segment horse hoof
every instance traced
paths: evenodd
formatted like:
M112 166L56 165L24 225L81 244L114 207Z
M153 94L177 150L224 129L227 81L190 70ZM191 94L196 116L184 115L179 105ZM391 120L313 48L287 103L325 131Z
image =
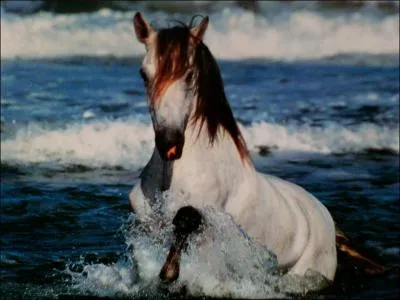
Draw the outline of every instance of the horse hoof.
M179 264L180 256L179 251L173 250L172 249L167 259L160 272L159 277L164 283L169 283L167 284L174 282L179 276L180 268Z

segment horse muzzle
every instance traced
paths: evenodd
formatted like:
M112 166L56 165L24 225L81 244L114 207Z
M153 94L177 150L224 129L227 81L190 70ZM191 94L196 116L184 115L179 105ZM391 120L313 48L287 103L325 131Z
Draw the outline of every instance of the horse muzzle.
M155 132L155 143L160 155L163 160L168 161L176 160L180 158L182 154L184 143L184 134L180 130L164 129L163 130L159 130Z

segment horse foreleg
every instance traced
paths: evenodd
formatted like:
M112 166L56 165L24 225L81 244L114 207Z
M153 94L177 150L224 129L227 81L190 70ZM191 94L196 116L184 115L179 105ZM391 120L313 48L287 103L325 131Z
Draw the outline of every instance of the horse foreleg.
M182 250L186 247L186 243L189 235L198 230L202 222L202 216L198 210L191 206L186 206L179 209L175 216L173 220L173 224L175 227L174 234L174 241L170 249L169 253L165 262L159 274L160 279L166 283L170 283L174 281L179 277L180 269L180 258Z

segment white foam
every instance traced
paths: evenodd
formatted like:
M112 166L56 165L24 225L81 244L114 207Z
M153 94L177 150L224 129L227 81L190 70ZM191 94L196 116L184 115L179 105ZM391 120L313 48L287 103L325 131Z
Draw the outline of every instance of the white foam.
M84 119L89 119L94 117L95 115L96 114L92 111L90 110L88 110L84 112L82 116Z
M205 295L215 297L252 298L278 297L279 293L274 293L273 285L276 278L270 274L278 264L275 255L267 249L256 243L236 224L230 215L207 207L202 212L206 227L202 233L189 239L188 251L182 255L180 275L176 284L185 286L192 295L200 296Z
M62 129L53 129L31 124L19 130L14 138L2 141L1 144L1 162L29 163L36 163L53 162L60 165L79 164L94 167L107 167L122 166L126 168L143 166L150 157L152 152L154 135L152 126L133 120L127 121L110 121L74 124Z
M344 53L381 54L399 54L399 34L398 15L389 15L383 18L375 18L357 13L345 17L339 15L327 17L313 11L295 11L278 20L253 14L253 13L230 7L226 7L210 15L211 21L206 36L206 42L217 58L235 59L256 57L289 60L319 58ZM144 47L135 40L132 24L133 12L119 12L104 10L92 14L54 15L47 13L40 13L22 17L6 13L2 9L1 16L1 58L30 57L48 57L78 55L94 55L136 56L144 54ZM171 15L159 12L157 13L144 13L149 20L161 20L170 19ZM173 14L174 19L189 20L188 16Z
M155 297L159 298L161 294L178 292L185 286L187 293L193 296L210 296L215 297L252 298L276 297L280 295L273 292L268 283L270 276L268 270L276 266L276 257L266 249L260 246L256 246L250 239L241 232L231 217L223 213L218 213L210 209L205 209L203 213L206 218L207 227L202 233L190 239L188 250L182 256L180 266L181 270L178 280L170 285L163 285L157 277L168 254L169 247L172 237L172 227L170 218L167 226L153 234L147 234L128 221L125 231L127 245L133 250L125 254L137 262L133 265L122 261L112 265L95 264L84 266L83 272L67 272L73 277L73 281L81 292L88 292L101 296L127 295L132 296L151 293Z
M135 295L138 291L138 286L135 285L136 279L134 271L131 264L121 261L117 262L117 263L110 265L99 264L85 265L82 273L69 271L65 272L72 276L73 282L75 283L74 288L79 290L82 293L90 292L102 297L114 297L119 294L128 295ZM82 275L86 273L86 276Z
M87 123L71 124L65 128L55 129L36 124L31 124L19 129L14 136L1 141L1 163L53 163L59 165L77 164L92 167L122 167L127 169L140 167L144 166L150 157L154 146L154 132L151 124L131 119L132 120L96 121ZM266 146L278 149L274 150L277 155L286 151L297 152L308 152L325 154L336 153L358 152L368 148L383 149L389 149L395 152L399 152L399 135L398 128L383 127L370 123L365 123L349 128L334 123L326 127L316 128L305 125L301 126L287 126L264 122L260 122L247 126L240 125L241 129L250 151L258 152L259 146Z
M384 148L399 152L399 139L398 128L392 128L379 126L371 123L361 123L360 125L349 127L344 127L336 123L332 123L326 127L294 126L286 126L264 122L260 122L249 127L241 127L245 139L248 145L249 149L254 150L260 145L275 146L282 150L306 152L313 152L325 154L336 153L357 152L369 148L374 148L379 149Z

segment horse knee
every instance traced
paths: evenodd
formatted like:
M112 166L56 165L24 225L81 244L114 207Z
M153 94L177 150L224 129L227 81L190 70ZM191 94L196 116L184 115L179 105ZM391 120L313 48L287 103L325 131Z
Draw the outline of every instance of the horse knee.
M336 272L337 264L336 248L334 247L323 246L317 247L313 247L309 245L308 249L305 250L303 254L296 263L289 271L289 274L294 274L298 275L303 276L310 270L317 272L323 276L327 279L333 281Z
M130 192L129 196L129 200L130 206L134 213L136 213L137 207L137 199L136 194L134 189Z
M130 205L137 218L140 220L151 214L152 210L150 205L141 190L140 184L137 184L132 190L129 195Z

